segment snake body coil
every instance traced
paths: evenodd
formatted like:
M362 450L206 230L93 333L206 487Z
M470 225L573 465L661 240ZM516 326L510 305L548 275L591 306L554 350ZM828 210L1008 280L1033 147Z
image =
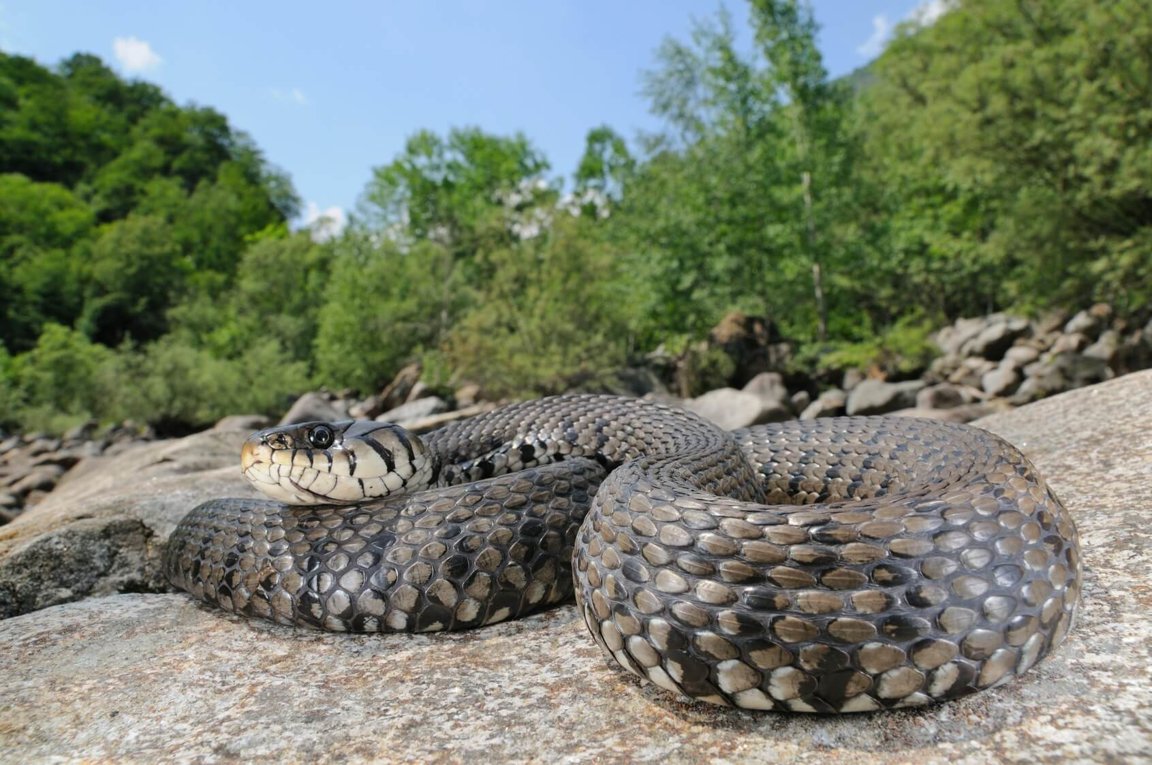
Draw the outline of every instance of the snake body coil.
M281 501L321 503L303 506L256 500L214 500L191 511L170 539L165 566L172 584L224 609L277 622L344 631L424 631L468 628L516 617L575 596L594 639L622 667L671 691L720 705L810 712L853 712L930 703L1000 684L1028 669L1064 639L1078 604L1080 569L1076 532L1070 516L1019 451L977 428L909 418L845 418L779 423L728 433L687 412L640 400L601 396L563 396L519 404L446 427L419 440L397 428L376 423L314 423L256 433L244 447L245 475Z

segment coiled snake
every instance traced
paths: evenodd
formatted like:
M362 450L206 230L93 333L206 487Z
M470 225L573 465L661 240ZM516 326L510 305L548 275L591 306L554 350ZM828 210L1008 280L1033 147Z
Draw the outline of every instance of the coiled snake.
M187 515L169 541L165 567L172 584L228 611L294 625L355 632L456 630L510 619L568 599L573 594L597 644L624 668L670 691L717 704L804 712L852 712L925 704L995 686L1028 669L1064 639L1078 604L1080 569L1076 530L1069 515L1021 453L998 438L977 428L910 418L837 418L766 425L728 433L690 413L644 400L578 394L526 402L450 425L419 439L394 426L371 422L316 423L272 429L252 435L243 447L244 475L278 501L227 499L206 502Z

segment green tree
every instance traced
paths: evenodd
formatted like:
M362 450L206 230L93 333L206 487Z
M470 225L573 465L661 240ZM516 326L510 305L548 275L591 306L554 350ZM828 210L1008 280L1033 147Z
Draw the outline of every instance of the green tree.
M259 337L275 338L289 359L306 363L311 359L332 258L332 247L316 244L305 231L288 236L261 238L246 249L239 265L233 297L239 333L246 342Z
M4 317L0 341L13 352L25 351L33 347L45 322L71 324L79 316L82 300L83 258L76 250L92 233L94 222L91 210L66 188L54 183L36 183L19 174L0 175L0 316Z
M124 220L106 224L92 247L90 278L82 326L92 338L109 346L115 346L127 339L146 341L157 338L167 330L166 310L178 300L190 266L173 239L171 227L164 221L153 216L133 215Z
M895 260L914 268L916 292L942 295L950 312L975 312L1011 305L1034 308L1080 304L1086 299L1110 300L1123 309L1145 304L1152 290L1152 192L1147 181L1152 167L1152 75L1152 17L1141 0L1086 4L1070 0L1033 0L1008 4L985 0L967 0L927 29L905 26L875 66L876 84L866 93L871 125L868 147L872 172L894 188L887 209L894 235Z
M624 220L638 254L636 269L653 288L652 315L658 318L655 330L699 335L727 310L737 308L773 316L795 336L826 337L832 307L852 309L847 295L840 294L835 272L858 255L851 243L853 139L849 90L828 80L813 40L817 28L807 6L797 1L756 1L750 11L757 46L750 54L739 51L731 19L723 10L714 22L699 22L689 43L667 40L659 51L660 67L647 75L645 91L655 112L668 122L667 131L649 142L650 159L637 172L624 206Z
M93 343L82 333L57 324L46 324L33 349L12 359L10 372L22 410L14 418L27 429L61 430L92 416L108 413L114 397L115 382L111 375L115 365L115 352L101 345Z
M624 196L626 185L636 169L636 162L628 148L626 141L609 126L603 125L589 131L586 137L585 149L574 175L574 187L577 197L590 190L610 199L618 201Z
M484 237L508 235L503 223L508 196L541 178L548 168L547 160L521 135L505 138L488 134L476 128L455 128L444 138L429 131L422 131L409 138L401 155L387 165L376 168L362 199L363 214L369 223L401 241L434 241L449 248L457 256L469 257L484 245Z
M490 395L536 395L566 391L574 385L602 383L625 362L631 345L634 304L620 267L621 261L596 229L595 218L559 212L540 235L481 254L492 275L484 284L482 294L446 337L444 359L459 378L476 382Z
M439 346L470 296L450 251L440 244L425 240L403 248L373 232L350 231L334 244L332 267L319 314L315 353L318 381L333 387L350 387L367 393L391 377L400 366Z

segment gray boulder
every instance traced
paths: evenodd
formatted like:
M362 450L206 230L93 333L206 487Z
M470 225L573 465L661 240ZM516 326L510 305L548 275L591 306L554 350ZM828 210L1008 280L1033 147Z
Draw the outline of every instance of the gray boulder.
M903 382L891 382L870 379L860 382L848 395L846 409L848 415L861 415L882 414L915 406L917 393L927 385L922 379Z
M792 398L784 382L782 375L774 372L763 372L752 378L742 389L745 392L754 394L761 400L762 410L759 422L782 421L793 418L795 414L792 404Z
M971 340L980 334L987 326L987 318L962 318L957 320L952 324L938 331L933 338L935 342L945 355L960 356L965 345Z
M917 407L890 412L885 416L916 417L958 423L967 423L994 413L999 410L994 404L979 402L943 409Z
M974 398L960 387L947 382L943 382L923 388L917 393L915 405L917 409L951 409L971 402Z
M384 412L376 417L376 421L395 423L401 425L447 411L449 406L442 398L435 396L416 399Z
M980 388L983 375L996 368L996 363L980 357L968 357L963 359L956 369L948 376L947 381L960 386L976 388Z
M1082 352L1084 356L1098 359L1111 366L1116 357L1122 342L1120 335L1117 331L1109 329L1102 332L1096 341L1085 348Z
M1115 374L1103 360L1069 352L1065 353L1054 353L1050 352L1024 370L1026 377L1012 397L1013 404L1024 404L1055 394L1079 388L1109 379Z
M213 427L214 430L226 431L248 431L253 432L267 427L271 424L269 419L262 415L231 415L220 419Z
M800 419L813 419L821 417L839 416L845 414L847 395L843 390L833 388L824 391L801 412Z
M984 374L981 380L982 389L990 396L1004 396L1012 392L1019 384L1021 380L1021 375L1017 367L1010 363L1002 363L994 369Z
M800 390L791 395L789 402L793 412L803 412L812 402L812 398L810 393L806 390Z
M777 411L771 404L767 405L757 394L730 388L723 388L710 391L696 398L685 400L682 405L685 409L694 412L728 430L739 428L770 421Z
M976 356L988 359L992 361L999 361L1016 340L1026 336L1030 330L1030 326L1026 319L1012 317L1004 317L1000 320L991 322L977 335L964 344L961 351L963 355Z
M116 456L100 456L83 460L61 480L53 492L0 531L0 617L11 616L86 597L120 592L155 591L167 588L160 569L163 542L184 514L201 501L223 496L257 496L239 472L239 451L248 429L231 431L209 430L183 439L132 445Z
M284 425L315 421L331 421L344 419L348 417L347 410L331 397L319 392L310 392L302 395L289 409L281 419L279 424Z
M1063 331L1067 334L1083 334L1095 338L1105 327L1112 314L1112 308L1108 305L1101 302L1077 313L1065 324Z
M1023 367L1037 360L1040 355L1040 350L1033 345L1021 344L1017 344L1007 350L1004 357L1004 361L1008 362L1018 367Z
M1089 337L1082 333L1067 333L1055 337L1050 347L1049 352L1053 354L1075 353L1080 351L1087 347L1090 343Z

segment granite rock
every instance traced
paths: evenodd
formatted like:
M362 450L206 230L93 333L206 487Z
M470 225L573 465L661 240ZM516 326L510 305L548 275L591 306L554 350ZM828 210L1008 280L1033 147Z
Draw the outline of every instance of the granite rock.
M854 387L848 394L846 410L848 415L862 415L881 414L915 406L917 394L927 385L923 380L914 380L902 382L889 382L881 380L870 379L863 381Z
M788 418L781 415L779 406L755 393L731 388L719 388L692 399L681 402L683 407L729 430Z
M387 422L405 425L411 421L420 419L445 412L449 409L447 402L436 396L428 396L407 402L380 414L375 418L381 422Z
M182 516L196 504L218 496L256 496L240 475L238 460L240 445L250 431L244 430L209 430L183 439L134 445L117 455L86 458L64 476L53 493L0 529L0 617L7 617L90 596L122 592L157 591L167 588L160 570L161 547Z

